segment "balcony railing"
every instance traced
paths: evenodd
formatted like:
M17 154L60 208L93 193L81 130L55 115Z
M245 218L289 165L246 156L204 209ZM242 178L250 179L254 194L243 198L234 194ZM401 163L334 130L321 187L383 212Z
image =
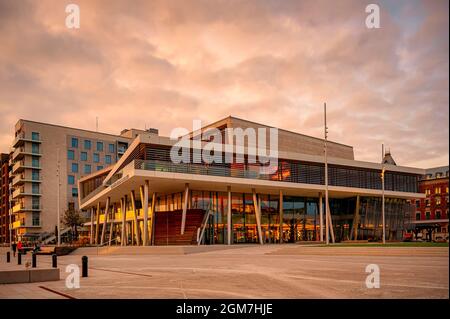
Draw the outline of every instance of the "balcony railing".
M31 142L40 143L42 142L40 139L29 137L26 136L24 132L20 133L15 137L15 138L13 142L13 147L17 147L18 146L22 143L26 141Z

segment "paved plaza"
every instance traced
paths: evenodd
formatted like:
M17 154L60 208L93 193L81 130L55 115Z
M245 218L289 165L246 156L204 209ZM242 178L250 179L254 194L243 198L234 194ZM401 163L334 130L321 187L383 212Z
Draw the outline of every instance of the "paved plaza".
M166 247L135 247L81 248L70 255L58 257L58 265L61 271L61 281L22 284L0 285L0 298L178 298L182 299L201 298L449 298L449 262L448 247L350 247L310 245L285 245L246 246ZM81 278L79 290L66 288L65 279L67 275L65 269L68 264L77 264L81 267L81 258L84 254L89 257L89 278ZM367 289L365 282L368 275L365 271L368 264L377 264L380 269L380 289ZM14 258L11 264L6 264L6 248L1 248L0 270L22 268L27 260L31 260L31 254L26 254L20 267ZM38 267L51 267L51 256L38 256Z

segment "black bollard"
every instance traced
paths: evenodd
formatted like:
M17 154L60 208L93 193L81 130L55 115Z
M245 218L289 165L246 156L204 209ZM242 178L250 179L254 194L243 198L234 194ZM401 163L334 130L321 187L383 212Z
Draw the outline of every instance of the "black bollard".
M37 264L37 257L35 253L32 253L32 268L36 268Z
M22 261L21 254L22 256L21 252L18 252L18 265L21 265Z
M83 256L82 259L82 277L88 277L88 258L87 256Z
M10 263L10 253L8 250L7 255L7 263Z
M54 254L52 256L52 266L53 268L57 268L57 256L58 255Z

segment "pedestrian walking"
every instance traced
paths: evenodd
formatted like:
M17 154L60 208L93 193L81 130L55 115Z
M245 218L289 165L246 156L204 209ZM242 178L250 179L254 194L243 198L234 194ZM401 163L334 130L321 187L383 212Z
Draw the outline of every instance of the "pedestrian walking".
M12 252L13 250L13 254L14 258L16 256L17 244L15 241L11 244Z

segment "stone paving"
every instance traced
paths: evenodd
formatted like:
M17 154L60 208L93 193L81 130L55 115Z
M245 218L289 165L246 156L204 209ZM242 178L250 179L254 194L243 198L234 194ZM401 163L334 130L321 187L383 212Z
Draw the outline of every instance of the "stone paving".
M61 272L61 280L54 282L0 285L0 298L190 298L412 298L449 298L449 262L448 247L327 247L292 245L249 246L218 246L209 248L199 247L129 247L118 249L83 248L70 255L59 257L58 262ZM81 265L81 255L89 256L89 278L81 278L81 287L77 289L66 288L65 281L66 276L65 267L70 264ZM365 281L368 274L365 270L368 264L377 264L380 269L380 289L366 289ZM0 270L21 267L16 265L17 261L13 259L11 264L6 264L6 249L0 249ZM38 256L38 267L51 267L51 256ZM27 254L23 262L32 258Z

